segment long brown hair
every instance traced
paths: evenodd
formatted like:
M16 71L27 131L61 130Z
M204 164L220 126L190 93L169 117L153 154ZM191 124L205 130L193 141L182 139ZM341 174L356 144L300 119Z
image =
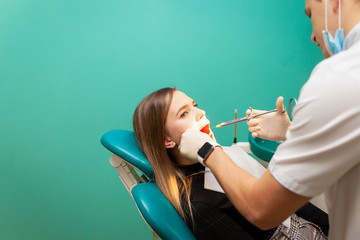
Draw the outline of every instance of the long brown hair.
M173 153L178 149L169 149L165 148L165 125L166 119L174 93L178 89L174 88L163 88L152 93L145 98L137 107L133 116L133 126L136 139L140 148L144 153L153 168L155 181L156 184L160 190L171 203L180 215L185 219L184 211L182 208L182 200L186 204L190 212L191 219L193 219L192 215L190 199L190 194L191 178L186 178L180 170L176 168L176 159L174 159L177 154Z

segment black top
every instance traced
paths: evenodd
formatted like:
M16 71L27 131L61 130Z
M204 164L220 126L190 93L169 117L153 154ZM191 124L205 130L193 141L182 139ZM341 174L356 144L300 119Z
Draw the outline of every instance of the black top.
M264 231L247 221L235 208L225 194L210 190L204 189L204 173L205 167L199 163L186 166L177 166L183 172L186 177L192 175L191 193L190 197L193 211L194 225L192 222L187 204L182 204L185 214L187 224L194 234L197 239L204 239L208 240L217 239L225 240L230 239L252 239L270 239L276 229L276 228ZM309 221L311 221L319 225L327 235L328 223L327 214L316 207L309 203L302 208L297 213L297 215Z

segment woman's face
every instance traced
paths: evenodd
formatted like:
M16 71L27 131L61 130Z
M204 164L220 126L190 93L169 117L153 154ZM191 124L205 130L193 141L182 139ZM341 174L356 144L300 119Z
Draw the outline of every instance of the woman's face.
M214 136L210 128L210 124L209 120L205 116L205 112L197 107L195 101L182 92L176 90L173 95L172 101L170 106L165 125L166 136L165 143L165 147L170 148L174 147L180 144L181 137L183 133L187 130L191 128L203 132L207 134L214 139Z

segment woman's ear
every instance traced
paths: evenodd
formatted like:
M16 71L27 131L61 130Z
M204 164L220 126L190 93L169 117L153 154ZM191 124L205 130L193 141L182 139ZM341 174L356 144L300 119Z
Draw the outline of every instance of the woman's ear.
M171 138L166 136L165 139L164 144L166 149L167 148L174 148L176 144L172 139L171 141Z

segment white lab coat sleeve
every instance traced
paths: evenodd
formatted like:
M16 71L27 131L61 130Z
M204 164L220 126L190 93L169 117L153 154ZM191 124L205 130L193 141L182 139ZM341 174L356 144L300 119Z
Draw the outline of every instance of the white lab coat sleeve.
M301 91L298 103L294 109L293 116L293 123L287 133L287 140L279 146L269 165L270 172L278 182L291 191L303 196L312 197L321 193L333 184L352 168L359 163L360 149L360 81L352 75L348 75L347 71L342 71L338 69L328 69L329 61L316 67L309 80L304 86ZM341 82L341 79L347 80ZM347 66L345 62L343 66Z

